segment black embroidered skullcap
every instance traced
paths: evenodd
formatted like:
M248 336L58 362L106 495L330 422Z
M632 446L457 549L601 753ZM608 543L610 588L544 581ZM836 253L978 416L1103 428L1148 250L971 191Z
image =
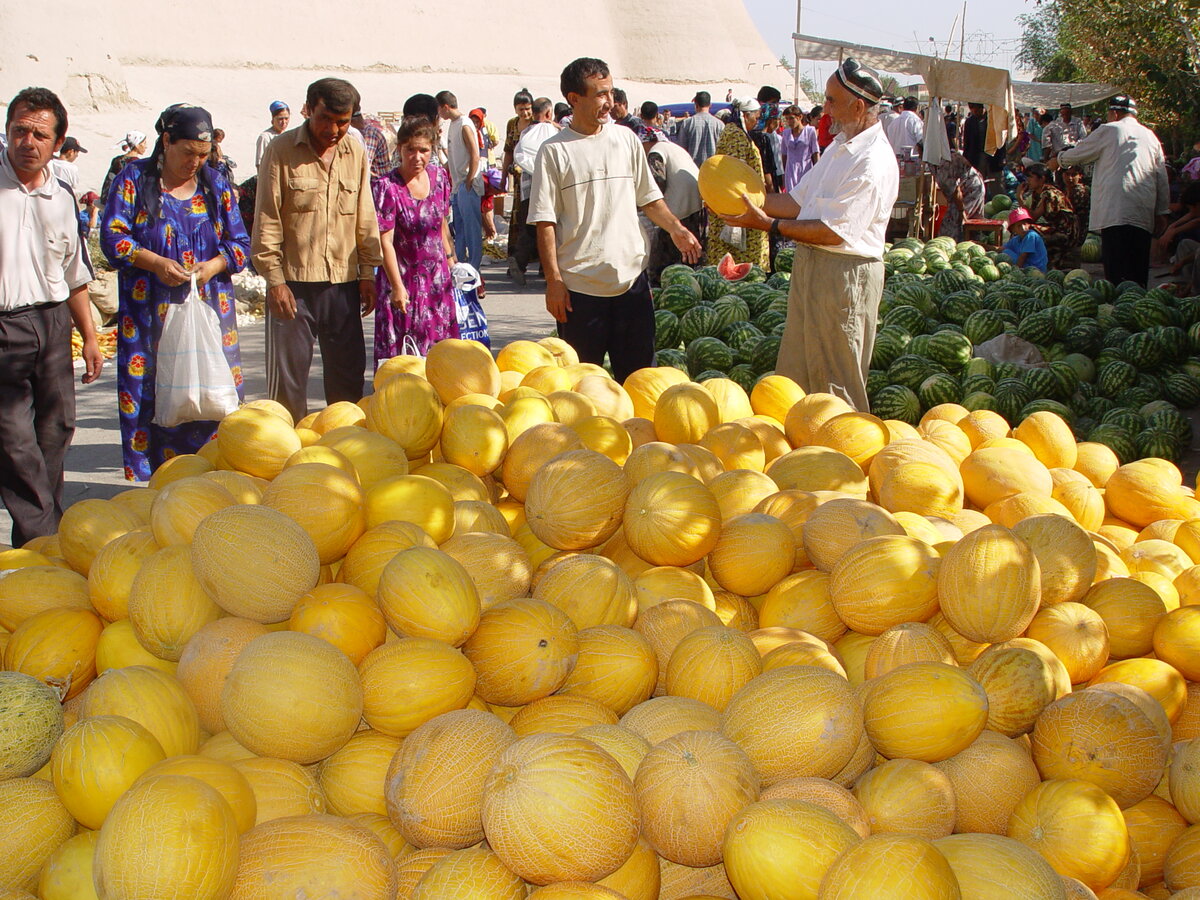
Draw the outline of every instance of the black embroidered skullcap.
M180 103L168 107L160 116L155 126L157 134L167 134L172 141L185 140L211 141L213 129L211 117L207 110L190 104Z
M845 59L835 72L835 76L841 85L857 97L863 100L869 105L876 105L884 97L884 90L879 75L874 70L859 63L853 57Z
M1137 113L1137 107L1136 103L1130 96L1123 94L1118 94L1110 100L1108 108L1110 110L1135 114Z

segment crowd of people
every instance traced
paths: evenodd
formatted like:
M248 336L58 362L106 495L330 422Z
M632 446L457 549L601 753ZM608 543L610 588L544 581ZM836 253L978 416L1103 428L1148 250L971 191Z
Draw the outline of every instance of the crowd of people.
M232 275L251 266L267 284L266 362L268 394L299 420L307 413L307 386L315 344L321 347L325 402L361 400L367 359L362 318L375 315L374 364L459 335L455 286L479 277L484 244L497 235L495 196L508 196L508 276L523 285L538 264L549 314L583 362L608 363L618 381L654 362L655 326L651 287L667 264L724 257L767 267L783 242L796 244L787 320L776 370L810 391L829 391L866 410L866 381L883 281L882 257L904 165L915 165L932 124L914 97L892 103L877 73L847 58L825 84L824 105L805 111L766 86L754 97L728 97L716 113L710 94L698 91L686 112L645 102L634 110L602 60L581 57L562 70L560 103L519 90L505 129L495 128L482 107L465 111L451 91L409 97L395 128L363 113L358 90L342 78L322 78L308 86L298 126L284 101L269 104L270 124L255 142L255 173L239 182L208 111L182 102L162 111L151 137L132 130L122 140L99 195L80 194L74 159L87 150L69 136L67 112L54 93L34 87L21 92L8 106L0 182L0 340L7 349L0 357L0 497L14 517L14 543L53 531L61 511L63 461L75 416L69 334L72 322L83 338L83 383L94 381L102 365L87 295L92 274L84 240L91 228L118 275L118 409L126 478L144 481L168 458L197 450L216 433L212 420L167 427L155 422L156 354L167 311L195 290L218 317L225 357L240 397L242 376ZM1110 122L1090 132L1065 109L1057 121L1035 116L1018 131L1017 146L986 153L984 109L974 103L961 126L951 108L944 117L951 158L934 173L948 208L940 227L960 234L991 192L1011 189L1021 206L1010 219L1015 262L1037 266L1065 259L1089 228L1105 233L1105 266L1139 280L1134 259L1167 212L1162 150L1127 97L1110 103ZM720 218L705 208L698 189L699 168L715 153L739 158L764 180L766 202ZM1200 191L1186 194L1186 212L1172 227L1158 227L1157 248L1178 245L1181 270L1197 271ZM1077 177L1083 164L1095 166L1089 222L1080 219L1087 189Z

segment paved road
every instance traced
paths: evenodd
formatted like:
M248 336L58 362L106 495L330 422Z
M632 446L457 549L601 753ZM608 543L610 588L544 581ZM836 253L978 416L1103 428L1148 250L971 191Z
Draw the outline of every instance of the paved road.
M67 505L89 497L107 498L132 486L124 480L118 421L116 411L115 360L106 362L101 378L89 386L77 386L77 430L67 457L65 501ZM525 288L517 288L506 275L503 263L485 260L484 273L488 283L488 292L483 304L489 320L489 331L494 346L498 347L517 339L537 339L553 333L554 324L544 307L541 280L532 277ZM265 354L265 329L262 320L239 328L247 400L266 397ZM318 349L308 387L310 409L319 409L324 405L320 380L321 364ZM0 505L0 542L7 542L12 520ZM366 321L368 356L371 348L373 319Z

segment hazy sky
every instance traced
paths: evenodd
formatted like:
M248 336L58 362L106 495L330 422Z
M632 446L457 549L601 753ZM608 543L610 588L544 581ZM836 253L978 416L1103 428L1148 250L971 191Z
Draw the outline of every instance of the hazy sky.
M815 36L904 51L930 54L935 44L939 55L947 55L947 41L954 30L948 56L958 59L961 22L955 22L964 9L961 0L925 0L921 3L900 3L895 0L859 0L855 3L839 4L802 0L801 32ZM1033 0L992 0L988 4L976 0L967 4L965 59L969 61L1011 69L1021 30L1015 18L1034 9ZM796 18L795 0L744 0L745 7L773 50L791 59L793 55L791 40ZM832 69L832 65L801 61L801 71L822 81ZM1014 72L1020 78L1027 74Z

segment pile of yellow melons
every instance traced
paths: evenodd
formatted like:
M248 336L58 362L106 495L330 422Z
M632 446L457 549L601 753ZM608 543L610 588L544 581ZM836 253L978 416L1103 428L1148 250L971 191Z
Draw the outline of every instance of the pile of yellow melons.
M555 339L511 343L494 358L475 342L442 341L423 359L400 357L381 366L370 399L333 405L294 424L277 404L255 401L228 417L202 454L171 459L145 487L68 508L58 534L0 554L0 897L52 900L292 900L303 898L450 900L1038 900L1200 898L1200 504L1172 464L1151 458L1122 466L1104 445L1076 442L1057 416L1037 412L1013 431L993 412L935 407L917 428L851 411L842 401L769 375L748 394L731 380L691 383L676 368L641 369L622 386Z

